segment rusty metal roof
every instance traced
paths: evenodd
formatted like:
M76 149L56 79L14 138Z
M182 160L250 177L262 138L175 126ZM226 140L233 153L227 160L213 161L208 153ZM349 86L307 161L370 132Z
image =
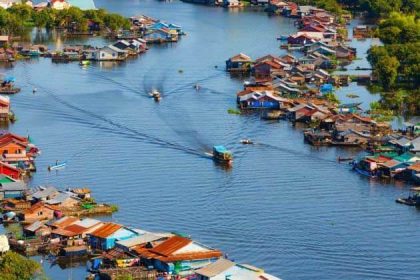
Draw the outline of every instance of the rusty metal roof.
M73 232L79 235L80 234L81 234L87 231L88 229L79 225L75 224L71 224L73 225L70 225L64 228L64 230Z
M58 228L62 228L62 229L70 225L71 225L76 222L80 220L79 219L75 217L70 216L66 216L58 220L52 224L52 226Z
M102 238L106 238L114 233L118 230L122 228L122 225L117 224L113 223L105 223L105 224L90 234L93 236Z
M140 256L147 259L156 259L165 262L172 262L186 260L192 260L209 259L218 258L222 256L222 252L218 250L211 249L207 249L202 251L192 252L188 252L175 254L175 252L184 247L188 245L193 241L190 239L178 236L174 236L165 241L159 243L156 247L152 248L148 248L144 245L140 245L133 248L134 251Z
M166 257L170 255L176 251L186 246L192 242L190 239L178 236L174 236L163 242L154 248L150 250L150 251L159 255L166 256Z

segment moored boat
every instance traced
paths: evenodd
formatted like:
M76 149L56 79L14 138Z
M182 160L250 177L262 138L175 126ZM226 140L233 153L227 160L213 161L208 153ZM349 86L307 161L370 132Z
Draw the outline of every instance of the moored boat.
M409 206L413 206L420 207L420 187L414 187L410 189L411 194L406 198L397 198L396 201L397 203L404 204Z

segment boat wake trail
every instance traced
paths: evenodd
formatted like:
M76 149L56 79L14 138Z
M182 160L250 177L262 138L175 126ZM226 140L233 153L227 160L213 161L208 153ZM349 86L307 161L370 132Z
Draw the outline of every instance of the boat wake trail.
M114 130L110 129L113 133L126 136L136 140L140 140L147 143L158 145L169 148L185 152L186 153L198 156L203 157L203 152L199 150L190 148L182 145L164 140L141 132L114 121L110 119L94 113L80 107L74 105L65 100L57 95L52 91L46 88L39 85L35 85L28 80L28 84L32 86L36 87L44 92L56 101L61 104L69 108L86 115L90 117L101 121L113 127ZM89 124L95 128L99 128L103 130L107 130L103 127L101 127L96 124L85 122L85 124ZM119 131L114 131L116 127Z

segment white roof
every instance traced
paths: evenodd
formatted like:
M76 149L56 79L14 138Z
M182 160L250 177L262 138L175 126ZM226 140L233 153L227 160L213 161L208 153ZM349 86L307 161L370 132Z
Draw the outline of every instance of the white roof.
M150 242L156 241L160 239L172 236L174 234L168 233L159 233L145 232L144 234L130 238L125 240L117 241L116 243L121 246L124 247L130 248L135 246L138 245ZM139 231L135 230L133 230L137 232Z
M82 227L87 228L93 227L94 226L102 222L100 221L95 219L89 218L85 218L81 220L74 223L75 224Z

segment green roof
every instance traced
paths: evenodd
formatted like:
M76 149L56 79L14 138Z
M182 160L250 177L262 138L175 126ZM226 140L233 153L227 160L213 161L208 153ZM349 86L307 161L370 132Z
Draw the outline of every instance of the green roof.
M400 155L394 158L394 159L399 161L402 162L407 162L412 158L415 156L415 155L409 152L407 152L405 153Z
M394 152L380 152L382 153L377 153L373 156L376 157L376 158L380 156L388 157L393 159L398 156L399 156L398 153Z
M1 177L0 180L0 184L6 183L10 183L15 181L10 178L5 176L3 177Z

